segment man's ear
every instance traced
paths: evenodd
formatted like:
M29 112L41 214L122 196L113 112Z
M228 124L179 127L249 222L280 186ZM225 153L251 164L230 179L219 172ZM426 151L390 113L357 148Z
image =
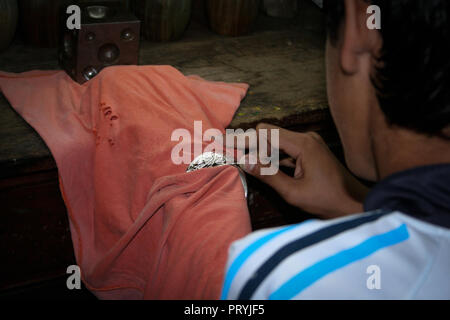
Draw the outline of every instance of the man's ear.
M367 26L367 20L369 16L367 13L367 8L371 4L363 0L345 0L345 19L342 27L343 29L341 34L342 40L340 50L340 61L341 67L344 73L350 75L357 73L361 65L361 59L369 57L377 57L382 45L381 34L376 30L370 30Z

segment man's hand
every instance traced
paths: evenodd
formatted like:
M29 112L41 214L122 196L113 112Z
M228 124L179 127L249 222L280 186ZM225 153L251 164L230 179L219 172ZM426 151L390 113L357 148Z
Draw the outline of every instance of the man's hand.
M335 157L319 135L313 132L303 133L292 132L272 125L264 124L259 124L256 129L267 129L267 136L271 137L269 129L279 129L279 151L288 154L290 158L282 160L280 165L296 168L293 177L289 176L281 171L274 175L260 175L261 164L251 165L242 165L243 170L271 186L289 203L311 213L317 214L323 218L333 218L363 211L362 201L369 190L350 174L350 173Z

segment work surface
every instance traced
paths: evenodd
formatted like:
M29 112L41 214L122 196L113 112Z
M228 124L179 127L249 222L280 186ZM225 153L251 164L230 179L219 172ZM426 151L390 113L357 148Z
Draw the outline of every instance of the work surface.
M258 23L251 34L235 38L216 35L203 24L193 20L182 40L166 43L142 42L140 52L140 65L172 65L186 75L199 75L208 80L232 82L244 82L250 85L249 92L236 113L230 127L246 129L264 121L291 128L304 123L321 121L329 118L326 97L324 55L325 37L323 13L314 5L305 1L300 15L294 21L267 17L261 14L258 19ZM55 164L46 145L39 136L11 107L5 98L0 93L0 178L40 171L54 169ZM0 54L0 70L11 72L21 72L38 69L44 70L59 69L56 49L41 49L24 45L19 39L8 50Z

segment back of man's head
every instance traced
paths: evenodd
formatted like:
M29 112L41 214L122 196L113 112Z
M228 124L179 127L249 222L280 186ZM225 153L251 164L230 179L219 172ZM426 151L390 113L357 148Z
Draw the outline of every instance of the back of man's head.
M419 132L432 135L439 135L449 139L450 111L450 1L446 0L371 0L366 3L379 6L381 10L381 27L380 31L383 43L380 58L380 66L372 76L372 81L377 90L379 104L385 115L389 124L404 127ZM328 27L331 43L336 44L339 36L338 30L345 18L345 0L328 0L326 4L328 15Z

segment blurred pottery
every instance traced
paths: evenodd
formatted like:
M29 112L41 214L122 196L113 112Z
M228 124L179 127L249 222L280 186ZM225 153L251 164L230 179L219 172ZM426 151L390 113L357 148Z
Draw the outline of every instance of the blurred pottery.
M192 0L133 0L131 4L133 12L142 22L142 27L141 32L146 40L165 41L177 40L184 34L191 17L191 10Z
M207 9L210 25L213 31L221 35L238 36L246 34L250 32L257 18L261 0L207 0Z

